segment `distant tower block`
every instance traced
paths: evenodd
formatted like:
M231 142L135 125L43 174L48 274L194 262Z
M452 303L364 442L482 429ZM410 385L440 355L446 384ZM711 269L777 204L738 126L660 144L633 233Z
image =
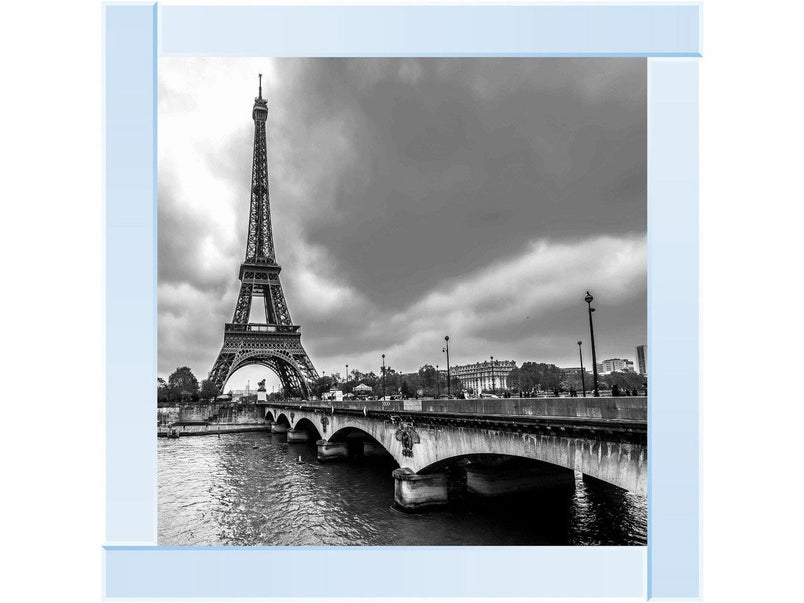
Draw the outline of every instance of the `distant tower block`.
M279 276L282 267L276 262L271 223L267 166L266 124L268 114L267 101L262 98L261 75L259 93L255 99L252 114L254 125L254 143L248 233L245 256L239 270L240 290L232 321L225 324L223 345L208 378L222 391L233 372L247 365L263 365L274 371L279 378L286 394L291 397L310 398L310 384L319 377L301 342L300 326L292 323ZM265 307L265 322L249 323L252 299L255 295L263 297Z

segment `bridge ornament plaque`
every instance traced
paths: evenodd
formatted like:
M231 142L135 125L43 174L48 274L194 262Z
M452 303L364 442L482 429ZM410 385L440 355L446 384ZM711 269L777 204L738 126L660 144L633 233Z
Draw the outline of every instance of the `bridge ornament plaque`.
M322 429L323 433L327 433L327 425L329 424L329 420L327 416L322 416L321 421Z
M395 434L396 440L401 442L403 450L402 451L403 456L408 457L413 457L413 445L420 443L420 437L413 427L407 424L403 424L403 427L397 430Z

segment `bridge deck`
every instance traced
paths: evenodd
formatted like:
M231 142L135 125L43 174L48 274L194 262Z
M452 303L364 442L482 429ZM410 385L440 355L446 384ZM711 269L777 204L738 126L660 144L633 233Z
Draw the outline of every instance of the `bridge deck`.
M387 401L346 401L336 402L320 401L270 402L267 406L290 409L306 409L320 412L370 415L380 418L391 418L396 415L430 417L445 421L452 419L463 422L467 421L487 423L555 425L574 428L581 427L588 429L617 429L641 432L647 429L647 397L621 397L616 398L523 398L468 400L409 400Z

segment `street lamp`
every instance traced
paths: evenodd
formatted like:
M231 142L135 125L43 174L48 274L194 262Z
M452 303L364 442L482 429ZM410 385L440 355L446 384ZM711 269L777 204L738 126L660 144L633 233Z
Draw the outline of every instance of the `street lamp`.
M345 366L346 370L344 379L344 383L348 382L348 374L349 376L348 367L350 365L346 364Z
M578 340L579 351L580 365L581 373L582 387L583 397L586 397L585 386L585 379L582 355L582 341Z
M449 358L449 336L445 336L445 346L443 350L446 354L447 368L447 378L448 396L451 400L451 378Z
M436 382L437 394L436 398L439 399L440 397L440 380L439 365L436 365Z
M594 396L599 397L597 364L596 361L596 355L594 335L592 313L596 310L590 306L594 298L588 291L584 299L588 305L590 331L590 335L592 350L594 390Z
M385 355L383 352L382 357L382 380L383 396L383 400L385 400L386 394L386 374L385 359Z
M494 370L494 360L493 356L490 356L491 363L492 385L492 394L496 394L496 382Z

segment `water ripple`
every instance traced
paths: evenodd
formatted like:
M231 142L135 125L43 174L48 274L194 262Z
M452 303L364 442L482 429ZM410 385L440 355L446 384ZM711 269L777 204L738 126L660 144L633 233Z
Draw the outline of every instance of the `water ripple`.
M417 515L404 514L393 509L393 465L369 460L324 465L317 463L314 445L286 444L284 437L257 432L158 441L158 540L160 545L471 545L573 544L577 545L646 544L647 500L596 480L583 480L578 474L574 492L539 497L512 502L495 502Z

